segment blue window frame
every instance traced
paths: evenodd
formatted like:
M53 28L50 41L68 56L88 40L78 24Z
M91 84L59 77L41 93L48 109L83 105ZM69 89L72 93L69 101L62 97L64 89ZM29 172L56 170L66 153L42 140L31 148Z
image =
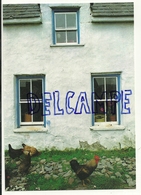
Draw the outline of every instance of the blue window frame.
M79 17L79 8L55 8L52 10L53 22L53 44L57 45L57 44L61 45L62 44L79 44L80 42Z
M44 105L43 99L42 97L45 90L45 77L42 75L36 76L38 75L34 76L16 76L16 92L17 96L16 100L17 112L17 127L23 126L26 125L44 125L44 127L46 123L45 121L45 117L43 117L44 109Z
M120 104L118 100L118 98L120 90L120 75L110 74L112 75L92 75L92 112L93 110L92 119L92 125L107 123L114 124L120 124Z

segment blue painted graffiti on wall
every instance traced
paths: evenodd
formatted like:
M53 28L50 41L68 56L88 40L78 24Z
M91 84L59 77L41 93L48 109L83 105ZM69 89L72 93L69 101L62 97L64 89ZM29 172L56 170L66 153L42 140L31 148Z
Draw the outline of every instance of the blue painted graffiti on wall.
M43 116L56 115L64 115L65 113L69 115L72 114L76 114L78 115L83 113L90 114L96 114L97 112L96 108L94 111L94 97L96 97L95 100L96 104L100 105L104 93L107 93L104 91L99 98L98 94L96 92L92 92L91 95L91 105L89 105L87 93L85 92L80 92L77 98L77 100L75 106L76 107L72 107L71 102L75 95L75 92L73 91L68 91L66 94L64 104L64 108L61 108L60 105L60 92L56 90L57 91L51 92L44 92L44 94L42 96L42 101L38 98L36 94L32 93L28 93L27 95L28 105L29 103L28 109L29 107L29 113L35 114L35 113L39 112L41 102L44 102L44 112ZM121 102L121 114L130 114L131 112L131 108L129 107L130 103L130 101L129 96L132 95L132 90L121 90L120 92L118 91L111 91L110 94L110 103L116 102L117 103ZM53 102L53 112L52 114L50 109L52 100ZM109 99L106 99L106 102L109 102ZM33 103L34 101L34 105Z

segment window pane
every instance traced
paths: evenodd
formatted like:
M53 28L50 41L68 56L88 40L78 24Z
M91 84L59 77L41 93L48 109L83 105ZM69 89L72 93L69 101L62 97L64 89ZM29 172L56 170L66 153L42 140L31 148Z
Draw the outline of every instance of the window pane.
M42 97L42 80L33 80L32 83L32 92L35 96L37 98L41 99Z
M107 121L117 121L117 111L116 107L117 109L116 105L117 103L113 101L108 101L107 104L107 108L106 106L107 110L107 113L106 111L107 115Z
M30 91L30 80L20 80L20 99L27 99L27 95Z
M76 28L76 14L72 13L74 14L66 14L67 26L67 28Z
M59 43L65 43L66 41L66 32L56 32L56 42Z
M94 103L95 118L95 122L105 122L105 113L104 102L98 102L98 101Z
M32 116L30 114L29 104L25 103L22 103L21 106L21 122L31 122Z
M76 31L68 31L67 34L67 42L72 42L70 43L75 42L76 42Z
M34 111L33 118L33 122L38 122L43 121L43 104L41 103L37 105L33 104L34 108L35 106L36 108Z
M114 93L115 95L114 90L116 93L116 78L106 78L106 89L107 99L115 98L114 97Z
M99 98L105 99L105 92L103 95L104 89L104 78L94 78L94 85L95 99L101 99Z
M56 16L56 28L59 29L57 28L62 29L63 28L64 30L65 26L65 14L55 14Z

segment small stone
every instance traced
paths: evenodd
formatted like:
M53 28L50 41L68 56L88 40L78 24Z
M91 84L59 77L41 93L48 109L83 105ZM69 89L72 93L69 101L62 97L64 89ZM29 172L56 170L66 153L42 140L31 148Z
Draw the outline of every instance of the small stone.
M133 166L132 168L132 165L128 165L128 169L131 170L132 170Z
M51 176L49 174L45 174L45 176L44 176L47 180L50 179Z
M39 163L44 164L46 161L46 159L43 159L39 161L41 162Z
M109 177L109 176L106 172L105 177Z
M70 177L68 181L68 182L71 186L74 181L74 178Z
M107 168L113 169L113 166L109 163L111 162L107 162L106 164Z
M45 169L44 167L45 171L49 172L53 170L53 167L45 167Z
M136 172L134 171L129 172L130 175L136 175Z
M127 164L126 163L122 163L122 166L127 166Z
M122 175L118 172L115 173L115 174L117 177L121 177Z
M136 185L136 181L134 180L133 182L132 178L128 178L130 179L127 179L128 186L130 187L134 187Z
M32 174L37 174L37 171L33 171L33 172L30 173Z
M62 169L62 165L60 163L58 166L58 169Z
M102 176L103 174L99 172L95 172L95 175Z
M59 177L56 175L51 176L54 178L52 179L57 179Z
M10 188L11 187L8 187L4 190L8 191Z
M69 177L71 175L72 171L70 170L65 174L64 173L63 177Z
M107 170L106 169L102 169L101 172L102 173L106 173Z
M16 165L20 165L21 163L21 161L17 161L16 164Z
M104 168L102 164L99 163L97 167L97 169L103 169Z
M116 179L116 177L115 176L111 176L111 179Z
M122 160L119 158L115 158L115 162L116 161L118 162Z

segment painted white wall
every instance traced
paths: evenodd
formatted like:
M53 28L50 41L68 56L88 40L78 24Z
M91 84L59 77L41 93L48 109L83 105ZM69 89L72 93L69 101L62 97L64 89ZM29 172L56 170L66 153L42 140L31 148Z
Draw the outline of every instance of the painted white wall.
M86 45L79 47L49 47L52 43L52 21L51 8L46 4L40 6L42 10L43 23L34 25L5 25L3 28L3 128L5 149L9 148L7 143L11 143L13 147L18 148L24 143L34 146L40 149L55 147L59 149L79 147L79 141L86 141L90 144L99 141L101 145L109 149L116 147L119 148L119 141L122 147L134 146L135 138L135 127L134 96L134 51L133 34L134 30L133 23L91 23L89 4L81 4L80 15L80 37L81 43ZM73 90L76 94L72 102L72 106L75 106L78 96L81 91L86 91L88 95L88 99L90 104L91 84L91 73L98 73L117 72L122 71L121 78L121 90L131 89L133 94L130 97L130 102L131 114L121 115L121 124L127 128L122 131L91 131L89 126L92 126L91 120L91 116L84 113L81 115L67 115L66 113L62 116L54 116L53 114L47 117L47 120L51 122L47 133L14 133L13 130L16 129L16 118L15 95L15 84L14 75L31 74L46 74L46 91L52 92L56 90L60 90L60 107L65 109L65 96L68 90Z

